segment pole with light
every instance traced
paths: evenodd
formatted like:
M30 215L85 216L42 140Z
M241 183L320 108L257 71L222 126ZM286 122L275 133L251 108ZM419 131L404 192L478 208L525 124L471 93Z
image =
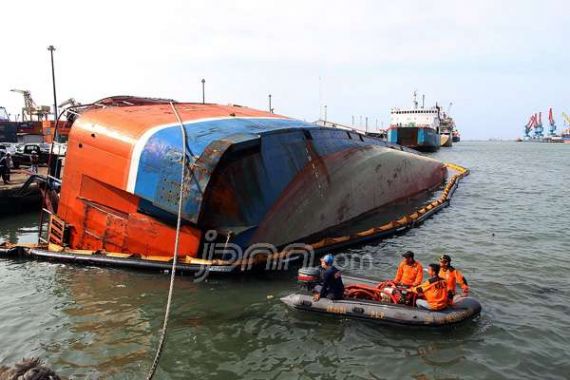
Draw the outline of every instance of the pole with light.
M53 91L54 107L54 121L57 121L58 112L57 107L56 86L55 76L54 63L54 51L56 50L54 46L50 45L47 49L50 53L51 60L52 82Z

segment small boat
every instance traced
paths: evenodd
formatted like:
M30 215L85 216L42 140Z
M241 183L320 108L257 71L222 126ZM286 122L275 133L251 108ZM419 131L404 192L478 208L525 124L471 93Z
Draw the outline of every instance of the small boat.
M481 304L474 297L456 297L453 304L444 310L432 311L402 304L375 301L364 299L354 299L348 298L335 301L323 298L315 302L310 294L297 293L281 298L282 302L294 309L371 321L386 324L414 326L442 327L460 323L471 319L479 315L481 311ZM309 288L314 285L317 268L301 268L299 275L299 280L302 285ZM346 287L353 285L373 286L378 284L378 280L349 276L343 276L343 281Z

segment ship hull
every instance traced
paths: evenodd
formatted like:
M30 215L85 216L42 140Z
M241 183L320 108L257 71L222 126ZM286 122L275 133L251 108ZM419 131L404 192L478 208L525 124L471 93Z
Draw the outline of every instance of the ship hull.
M388 141L397 144L423 152L433 152L438 151L441 145L440 140L440 136L435 129L427 127L412 127L409 126L405 127L390 127L388 131Z
M452 138L452 142L460 142L460 137L458 136L453 136Z
M279 247L320 235L330 229L357 219L368 213L436 187L446 179L447 169L443 163L417 154L381 140L353 132L321 127L265 112L229 106L181 104L178 107L185 131L188 162L183 190L179 251L192 258L203 253L205 242L214 240L245 248L258 243L266 243ZM84 112L71 129L59 208L56 215L69 229L63 244L71 249L113 252L163 258L171 257L175 240L182 155L181 131L169 104L104 109Z
M452 147L452 137L448 134L441 134L440 137L440 145L443 147Z

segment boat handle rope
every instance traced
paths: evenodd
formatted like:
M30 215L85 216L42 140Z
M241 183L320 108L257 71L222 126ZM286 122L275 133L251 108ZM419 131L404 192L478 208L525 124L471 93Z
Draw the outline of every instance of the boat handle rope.
M171 274L169 289L167 300L163 325L157 350L154 359L147 376L147 380L151 380L154 376L159 363L166 339L166 335L171 307L173 293L176 268L178 254L181 223L182 206L184 190L184 184L186 165L186 132L183 123L177 110L173 102L171 100L170 105L176 117L179 124L182 138L182 152L181 173L179 191L177 220L176 229L174 250L174 254L172 263Z

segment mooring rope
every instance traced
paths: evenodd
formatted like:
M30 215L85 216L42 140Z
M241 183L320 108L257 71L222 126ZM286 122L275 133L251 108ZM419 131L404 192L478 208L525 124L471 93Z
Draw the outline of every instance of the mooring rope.
M165 342L168 323L169 318L174 287L175 274L178 254L180 230L181 226L182 202L183 202L184 184L186 165L186 132L183 123L177 110L173 102L171 100L170 105L179 123L182 137L182 151L181 174L179 192L177 221L174 251L174 255L172 263L170 283L163 325L158 347L154 360L147 376L147 380L151 380L155 374Z

